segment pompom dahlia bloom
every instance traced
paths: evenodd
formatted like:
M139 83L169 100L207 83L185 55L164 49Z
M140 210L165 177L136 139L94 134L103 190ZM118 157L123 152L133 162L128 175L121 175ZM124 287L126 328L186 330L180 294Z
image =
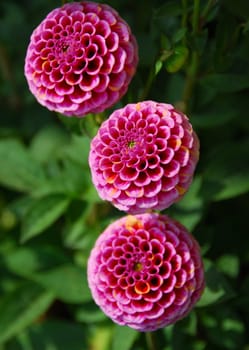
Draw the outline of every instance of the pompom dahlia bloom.
M109 6L88 1L68 3L53 10L47 16L33 32L27 51L25 62L25 74L31 91L41 105L68 116L83 116L88 113L94 113L101 112L115 103L126 93L129 84L135 72L138 60L136 41L127 23L120 17L116 11Z
M141 213L149 209L163 210L181 198L190 186L199 155L199 141L187 117L169 104L159 103L152 101L146 101L135 104L129 104L121 109L114 111L108 119L101 126L97 134L92 140L89 158L89 162L93 182L101 198L109 201L120 210L134 214Z
M199 299L204 289L204 272L198 244L192 235L179 223L164 215L153 213L146 213L133 216L129 215L118 220L110 225L98 238L88 261L88 282L94 299L106 315L118 324L129 326L140 331L152 331L173 323L187 315Z

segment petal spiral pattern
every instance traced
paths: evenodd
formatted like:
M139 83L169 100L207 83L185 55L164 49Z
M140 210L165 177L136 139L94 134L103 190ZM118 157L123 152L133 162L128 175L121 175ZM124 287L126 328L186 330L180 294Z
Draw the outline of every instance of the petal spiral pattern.
M51 11L32 33L25 60L25 74L30 90L40 104L52 111L56 111L65 115L82 117L88 113L96 113L101 112L115 103L126 93L129 84L135 72L138 61L137 43L128 25L113 8L107 5L86 1L68 3Z
M172 105L150 101L144 101L136 104L128 104L124 108L116 110L110 116L101 126L92 141L89 157L89 162L93 182L101 198L110 202L120 210L133 214L143 213L148 209L162 210L181 199L190 186L199 156L199 141L186 115L176 110Z
M98 238L88 260L88 280L93 298L106 315L118 324L129 326L140 331L152 331L173 323L187 315L199 299L204 289L204 271L198 243L190 233L179 223L167 216L154 213L147 213L134 216L128 215L110 224Z

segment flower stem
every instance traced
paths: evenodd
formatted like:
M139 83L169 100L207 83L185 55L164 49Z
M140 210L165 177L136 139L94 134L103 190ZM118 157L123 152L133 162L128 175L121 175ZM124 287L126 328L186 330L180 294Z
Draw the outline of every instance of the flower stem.
M155 333L153 332L146 332L145 334L147 346L148 350L157 350L157 348L155 338Z
M198 69L199 63L199 56L197 52L195 50L192 54L191 63L187 72L187 75L184 87L182 100L183 104L183 108L184 112L187 112L189 108L189 104L194 88L196 81L196 77Z
M149 72L147 80L145 83L145 86L143 90L140 95L139 99L142 101L145 100L148 94L150 89L155 76L155 74L154 63L153 65Z
M195 0L194 3L193 15L192 24L193 34L197 34L199 29L199 23L200 7L200 0Z
M182 19L182 23L181 23L183 28L185 28L187 25L187 6L188 8L187 4L188 0L182 0L182 6L183 12Z
M206 19L206 18L213 7L217 2L217 0L209 0L203 10L202 13L201 18L202 16L202 20Z
M191 56L191 62L187 71L187 74L184 88L183 93L182 101L183 103L183 110L184 112L188 112L189 106L189 102L191 98L196 81L197 71L198 73L199 61L199 54L196 49L194 49ZM193 36L197 36L199 30L200 8L200 0L194 0L194 6L192 20L192 30Z

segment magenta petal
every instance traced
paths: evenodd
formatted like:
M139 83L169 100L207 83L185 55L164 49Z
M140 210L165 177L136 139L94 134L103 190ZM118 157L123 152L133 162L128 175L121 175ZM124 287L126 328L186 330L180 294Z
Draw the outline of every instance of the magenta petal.
M152 101L145 101L134 104L129 104L122 108L114 111L107 120L103 122L91 144L91 149L89 157L89 163L93 178L97 184L97 176L101 177L101 187L96 187L102 199L105 191L104 197L119 209L135 214L140 213L148 209L161 210L165 209L180 199L188 189L191 183L199 155L199 144L198 139L185 115L175 110L173 106ZM103 162L101 158L110 157L107 168L112 170L113 176L105 176L107 185L114 182L116 187L120 191L120 199L115 195L115 202L112 196L107 198L102 180ZM118 81L112 73L110 77L111 88L106 99L112 98L117 93L115 89L119 84L123 84L122 75L116 75ZM96 101L97 106L103 102L100 94L93 93L91 100ZM188 141L186 135L191 135L193 148L189 149L186 145ZM136 201L129 201L126 197L136 199ZM103 151L109 147L108 154ZM94 110L98 112L98 107ZM123 200L125 197L125 205Z
M129 215L112 222L97 239L89 257L87 272L89 286L96 304L100 306L105 314L118 324L125 325L140 331L152 331L174 323L187 315L192 309L201 296L205 285L203 264L201 259L200 248L192 235L179 223L167 216L153 213L145 213L138 215ZM185 258L190 254L190 260Z
M139 174L137 170L134 168L128 167L124 167L120 173L120 176L121 180L126 181L131 181L136 180Z
M157 181L159 182L152 182L148 185L144 187L144 192L146 197L153 197L157 195L160 191L162 187L161 182Z
M117 176L114 182L115 187L120 190L127 190L129 188L130 184L130 182L129 181L125 181L121 180L122 179L118 176Z
M88 1L67 3L51 11L35 29L31 36L25 59L25 75L31 92L43 106L68 116L82 117L89 113L101 112L118 102L126 92L129 84L135 73L138 61L138 50L136 40L127 24L112 7L106 5ZM58 96L73 95L75 87L77 95L62 102L58 101L54 103L47 99L45 94L41 97L41 88L45 91L51 88ZM101 93L109 98L99 98L96 102L95 93ZM110 93L115 90L115 94Z
M125 192L128 195L126 196L138 198L143 196L144 194L144 190L143 188L132 185L131 184Z

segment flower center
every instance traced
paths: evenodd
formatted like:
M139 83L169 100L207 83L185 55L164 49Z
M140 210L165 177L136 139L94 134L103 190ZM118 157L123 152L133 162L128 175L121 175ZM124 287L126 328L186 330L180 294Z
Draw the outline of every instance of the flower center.
M73 56L78 46L76 41L75 41L73 37L66 36L68 37L63 37L59 38L55 44L54 51L54 53L58 59L62 59L63 60L68 57L72 55Z
M140 272L143 268L143 266L141 262L136 262L134 266L134 269L136 272Z
M65 53L69 47L69 44L68 43L64 43L62 46L62 52Z
M130 140L130 142L129 140L127 144L128 148L132 149L130 148L132 148L136 145L136 141L132 140Z

